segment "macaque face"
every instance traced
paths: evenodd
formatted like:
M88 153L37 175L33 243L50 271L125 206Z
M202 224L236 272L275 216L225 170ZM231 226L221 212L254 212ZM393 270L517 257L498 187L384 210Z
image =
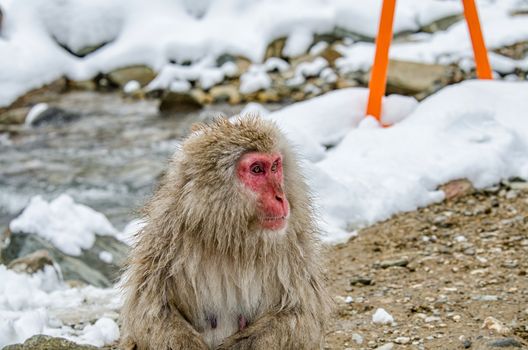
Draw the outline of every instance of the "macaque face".
M287 199L283 190L283 179L282 158L281 154L277 153L272 154L256 152L250 152L243 155L240 159L237 165L237 175L240 181L248 188L255 193L257 197L260 223L263 228L271 230L280 230L286 226L289 210L289 204Z

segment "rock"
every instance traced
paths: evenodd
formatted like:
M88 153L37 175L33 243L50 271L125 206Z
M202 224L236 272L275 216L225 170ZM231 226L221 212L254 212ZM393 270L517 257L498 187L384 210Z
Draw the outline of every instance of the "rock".
M363 343L364 339L361 335L357 333L353 333L351 337L354 342L359 345Z
M439 187L445 194L445 199L449 200L454 199L473 193L474 189L473 185L469 180L465 179L457 179L459 180L454 180L447 183Z
M26 124L37 127L44 125L59 125L71 122L76 120L80 118L80 114L62 109L57 107L50 107L40 108L37 112L36 107L45 104L39 104L30 110L26 119Z
M281 99L277 91L270 89L268 89L263 91L259 91L257 94L257 99L260 103L279 102Z
M130 81L134 80L139 82L141 86L145 86L155 78L156 74L152 69L146 66L141 65L139 66L134 66L122 68L113 71L108 74L108 79L119 86L123 87Z
M67 87L70 89L75 90L90 91L94 91L97 89L97 85L95 81L93 80L84 80L78 81L72 80L68 80L67 83Z
M456 23L462 19L463 19L463 15L453 15L446 17L442 18L422 27L420 31L431 33L445 30L455 23Z
M347 79L339 77L336 82L336 87L337 89L341 89L351 87L355 87L361 85L355 80Z
M333 46L329 46L319 55L322 57L332 66L334 66L337 59L342 57L343 55L336 50Z
M268 58L273 57L282 57L282 52L284 48L286 42L286 38L282 37L275 40L269 44L266 50L265 54L264 61Z
M49 102L58 99L61 93L65 92L67 88L66 78L61 78L52 82L37 89L32 90L28 92L24 95L18 98L7 108L0 108L0 115L9 109L22 107L26 107L34 105L38 103L45 102Z
M21 273L25 273L32 274L38 271L43 270L45 266L53 266L54 262L47 250L38 250L32 253L14 260L9 263L8 268L16 272Z
M374 283L372 279L372 278L364 276L354 276L350 281L350 285L362 285L366 286L369 285L373 285Z
M507 335L511 333L511 329L506 326L500 321L493 317L490 316L485 319L483 324L480 328L491 330L496 332L499 334L503 335Z
M414 94L422 92L432 92L438 88L441 82L451 75L451 67L437 64L427 64L396 60L390 60L388 69L387 82L387 93Z
M501 338L503 339L499 339L491 341L488 344L489 347L498 348L504 348L509 347L520 348L523 346L520 342L513 338Z
M57 338L44 335L35 335L27 340L22 344L9 345L3 348L3 350L94 350L99 348L89 345L83 345L77 344L71 341L61 338Z
M4 113L0 112L0 124L23 124L26 118L27 113L29 112L30 108L26 107L21 107L19 108L9 109L3 112Z
M411 340L411 338L410 337L400 336L402 337L398 337L393 341L397 344L408 344Z
M8 234L7 240L8 244L0 250L0 260L5 264L9 264L19 258L23 257L40 250L44 250L48 252L49 256L60 266L62 274L65 280L78 280L99 287L110 287L119 278L129 247L112 236L97 236L93 247L88 250L84 250L80 256L70 256L65 254L55 247L49 242L36 235L21 233L14 234ZM105 263L99 258L99 254L104 251L111 253L113 257L112 263Z
M211 88L209 92L214 102L222 102L226 101L233 105L240 104L242 99L241 95L237 87L233 85L222 85L216 86Z
M375 267L383 268L384 269L397 266L398 267L404 267L408 265L409 263L409 259L405 257L404 257L396 259L382 261L376 264L375 263Z
M462 341L462 345L465 349L469 349L472 345L472 344L471 340L467 339L463 339Z
M238 57L235 61L235 63L237 67L237 75L239 76L248 71L250 66L251 66L252 62L246 58L242 57Z
M385 344L374 349L377 350L392 350L394 347L394 343L389 343Z
M165 92L161 98L161 102L158 109L162 112L186 112L195 111L201 109L205 103L205 93L199 89L200 93L195 91L192 95L191 92L173 92L171 91Z

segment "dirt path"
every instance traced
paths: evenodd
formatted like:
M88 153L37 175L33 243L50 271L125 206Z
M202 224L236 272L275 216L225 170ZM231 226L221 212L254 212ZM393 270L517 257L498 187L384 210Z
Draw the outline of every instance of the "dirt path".
M528 189L525 182L511 185L479 192L413 212L398 215L391 219L360 231L357 237L345 244L331 248L328 276L332 292L338 299L338 313L327 336L326 349L370 349L380 347L384 349L511 349L528 348ZM372 324L372 316L377 308L382 308L394 317L395 323L391 325ZM489 316L503 323L495 325L489 318L486 322L487 327L481 328Z

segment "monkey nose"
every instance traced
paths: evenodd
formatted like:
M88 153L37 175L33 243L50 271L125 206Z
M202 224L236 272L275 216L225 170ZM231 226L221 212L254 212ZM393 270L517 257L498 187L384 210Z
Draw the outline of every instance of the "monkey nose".
M276 194L275 197L276 200L281 203L283 202L283 195Z

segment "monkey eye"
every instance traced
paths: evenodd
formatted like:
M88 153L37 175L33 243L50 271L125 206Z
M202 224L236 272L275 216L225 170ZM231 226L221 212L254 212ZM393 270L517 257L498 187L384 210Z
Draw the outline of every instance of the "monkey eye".
M250 167L250 171L255 174L260 174L264 172L264 171L261 165L259 164L255 164Z
M272 172L276 172L278 167L278 161L276 161L272 164L271 169Z

